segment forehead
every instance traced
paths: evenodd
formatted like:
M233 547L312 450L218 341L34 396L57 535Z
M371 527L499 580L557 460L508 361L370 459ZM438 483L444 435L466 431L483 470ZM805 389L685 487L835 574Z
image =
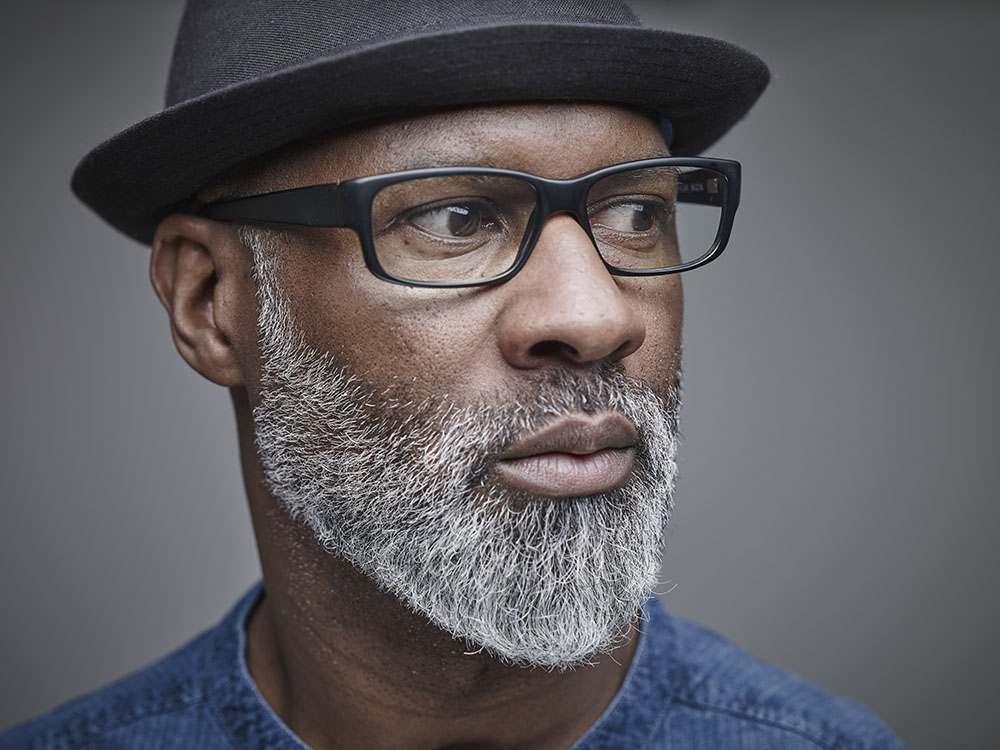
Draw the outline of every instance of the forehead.
M429 166L474 165L517 169L552 178L571 177L596 168L625 161L668 154L658 123L648 114L622 106L592 103L524 103L507 105L479 106L387 120L301 142L243 171L239 181L259 192Z

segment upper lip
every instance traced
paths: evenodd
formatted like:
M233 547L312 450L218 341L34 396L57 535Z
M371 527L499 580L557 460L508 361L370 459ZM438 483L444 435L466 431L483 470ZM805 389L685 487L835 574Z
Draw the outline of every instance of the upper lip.
M610 412L596 415L574 415L558 419L513 444L499 456L501 460L511 460L548 453L565 453L583 455L610 448L624 449L635 445L637 437L635 426L621 413Z

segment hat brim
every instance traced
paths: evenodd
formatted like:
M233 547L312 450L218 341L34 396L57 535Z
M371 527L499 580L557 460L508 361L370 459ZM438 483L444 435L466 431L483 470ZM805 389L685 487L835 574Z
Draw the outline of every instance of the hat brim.
M487 102L574 100L621 103L663 112L673 124L673 154L696 155L711 145L744 116L766 86L770 76L764 62L748 51L719 40L661 30L593 24L534 24L484 27L417 36L324 58L224 88L170 107L116 135L91 151L75 169L71 185L78 197L111 224L134 239L149 245L159 222L217 176L243 162L305 137L382 117Z

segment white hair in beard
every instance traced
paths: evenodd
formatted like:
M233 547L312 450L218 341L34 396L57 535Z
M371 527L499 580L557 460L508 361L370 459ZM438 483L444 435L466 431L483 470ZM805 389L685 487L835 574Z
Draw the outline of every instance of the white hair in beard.
M586 662L617 645L657 583L664 529L670 513L676 468L678 395L675 388L663 400L645 385L629 380L616 366L599 366L587 375L557 370L515 403L456 404L442 397L416 403L370 385L306 343L277 284L276 235L249 227L241 235L254 256L259 303L259 330L263 364L260 403L253 409L259 453L271 491L326 549L344 557L389 593L477 651L483 649L505 662L565 669ZM613 492L578 498L544 498L513 490L497 482L490 468L505 446L560 415L606 410L619 410L636 425L639 438L634 471L626 484Z

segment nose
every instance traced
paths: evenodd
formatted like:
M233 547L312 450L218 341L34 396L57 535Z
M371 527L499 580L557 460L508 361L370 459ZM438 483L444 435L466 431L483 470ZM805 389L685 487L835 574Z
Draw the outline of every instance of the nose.
M617 361L636 351L643 343L646 333L645 322L636 305L606 268L590 238L581 225L570 214L557 214L547 221L527 262L518 274L504 285L508 300L499 318L497 334L501 351L509 363L518 368L535 369L556 361L563 363L582 364L603 360Z

